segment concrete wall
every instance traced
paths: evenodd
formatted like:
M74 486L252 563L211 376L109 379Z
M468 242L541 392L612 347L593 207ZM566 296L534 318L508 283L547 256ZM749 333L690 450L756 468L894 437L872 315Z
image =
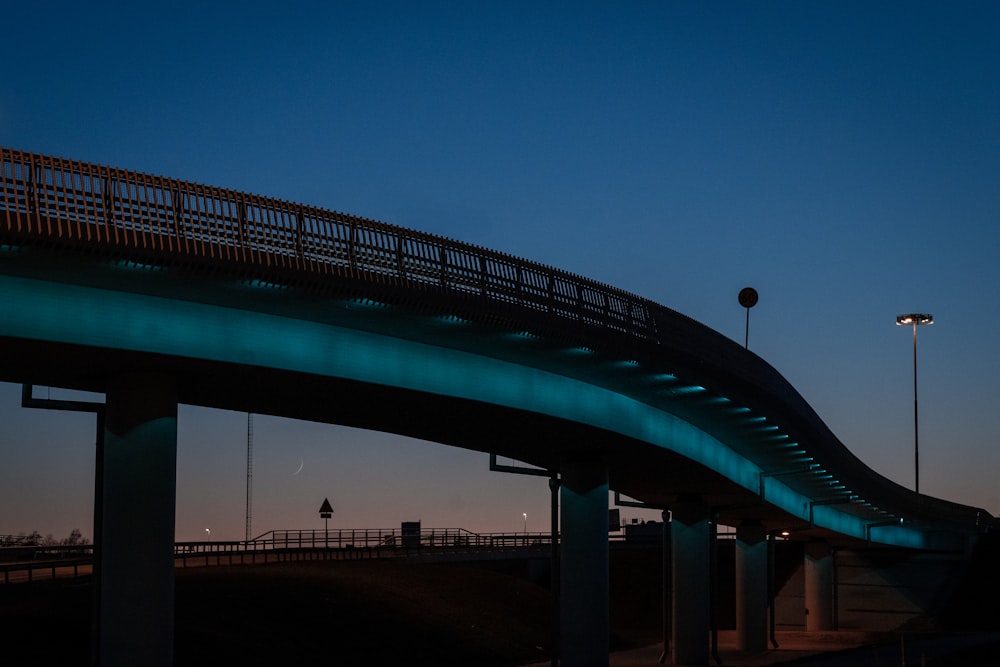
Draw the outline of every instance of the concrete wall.
M898 550L871 549L860 551L845 550L837 552L838 600L839 629L892 630L904 628L910 630L932 629L936 624L935 618L954 591L968 561L960 554L909 553Z
M939 617L950 602L967 568L968 558L961 554L918 553L900 549L871 548L856 550L837 550L835 558L838 587L836 594L837 627L842 630L886 631L899 629L918 630L936 627ZM804 575L800 554L798 566L789 568L801 548L794 543L779 543L779 572L784 565L787 569L779 580L780 585L776 602L776 624L778 629L804 629Z

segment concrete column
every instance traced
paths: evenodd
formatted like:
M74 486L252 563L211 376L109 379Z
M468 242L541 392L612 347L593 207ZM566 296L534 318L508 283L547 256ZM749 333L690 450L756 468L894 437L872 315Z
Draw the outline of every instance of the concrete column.
M736 534L735 555L736 577L735 582L736 604L736 627L737 645L740 650L751 652L761 652L767 650L768 629L767 622L767 593L768 571L766 532L763 526L758 522L744 522L737 529Z
M172 665L174 635L174 531L175 525L177 404L174 383L170 378L142 375L127 375L113 379L107 389L103 465L103 489L100 546L99 636L98 651L101 666Z
M822 631L834 629L833 614L833 605L834 567L832 549L828 543L820 541L812 541L806 544L804 559L804 574L806 631Z
M608 538L608 480L606 466L600 461L571 461L561 467L562 482L561 487L560 608L560 664L564 667L607 666L609 662L609 561Z
M673 607L672 620L672 657L674 665L707 665L709 661L709 637L711 628L710 605L711 576L710 567L710 508L698 499L685 499L671 507L672 516L671 535Z

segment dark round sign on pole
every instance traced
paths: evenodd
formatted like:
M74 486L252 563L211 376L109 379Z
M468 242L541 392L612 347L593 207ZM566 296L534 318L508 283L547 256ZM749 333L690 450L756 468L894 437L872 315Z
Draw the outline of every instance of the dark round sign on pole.
M745 287L738 293L738 300L741 306L746 307L746 323L745 344L745 348L748 349L749 317L750 308L754 307L758 301L758 293L753 287Z
M758 293L753 287L744 287L739 293L738 298L740 305L748 309L754 307L758 301Z

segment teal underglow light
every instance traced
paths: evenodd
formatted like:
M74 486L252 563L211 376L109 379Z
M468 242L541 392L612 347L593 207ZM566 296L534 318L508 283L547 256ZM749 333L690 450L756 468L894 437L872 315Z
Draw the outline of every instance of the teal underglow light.
M743 414L747 413L751 411L750 408L743 406L740 407L732 408L731 412L734 414Z
M652 379L656 382L667 382L672 383L677 381L677 377L671 374L656 374Z
M723 396L718 396L710 398L705 401L710 404L724 404L731 403L731 399Z
M469 320L453 315L444 315L435 318L434 317L435 321L448 324L468 325L470 322Z
M760 423L766 421L766 416L755 416L742 421L746 423ZM746 410L749 411L748 407ZM776 428L778 427L773 427Z
M529 331L520 331L516 332L510 332L503 334L503 337L512 340L516 340L520 341L527 340L537 340L540 338L536 335Z
M349 307L355 308L358 306L368 309L378 309L387 308L388 304L370 299L366 298L358 298L349 300Z
M240 282L240 286L249 287L255 289L263 289L267 290L282 289L287 289L286 285L258 279L252 279L248 280L244 280Z
M0 252L9 253L13 252L17 252L22 248L18 245L4 244L0 244Z
M120 268L131 270L150 271L161 271L165 269L160 266L153 264L137 262L131 260L124 259L113 262L113 267Z
M668 393L679 395L683 395L708 391L703 387L695 385L691 385L689 386L683 386L667 390Z
M350 327L192 301L9 276L0 274L0 336L152 354L325 376L483 403L555 418L620 435L677 454L709 468L755 494L761 489L761 468L718 439L668 411L574 375L553 373L529 365L404 338L409 323L400 321L400 337ZM765 480L766 501L805 522L810 519L810 499L773 477ZM811 520L819 527L865 539L867 524L861 518L830 506L815 506ZM931 537L908 527L878 528L872 539L887 544L925 545ZM387 305L362 298L352 303L355 308L383 308ZM676 393L705 392L705 387L681 385ZM813 474L834 477L816 463ZM659 375L659 380L677 382L673 375ZM190 286L195 295L201 286Z

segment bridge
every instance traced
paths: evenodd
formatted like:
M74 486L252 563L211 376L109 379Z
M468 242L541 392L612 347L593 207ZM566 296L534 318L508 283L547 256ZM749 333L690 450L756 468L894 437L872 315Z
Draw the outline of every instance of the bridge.
M99 650L102 664L170 664L177 404L182 403L377 429L509 457L536 466L559 492L561 656L564 665L607 663L608 489L672 514L672 658L687 665L708 663L708 538L717 523L738 527L739 639L748 650L767 643L766 545L778 534L808 541L807 598L810 628L830 625L832 548L873 543L923 550L964 551L994 522L986 511L914 493L870 470L841 443L791 385L765 361L728 338L673 310L604 284L503 253L342 213L184 181L0 148L0 340L5 355L0 380L100 392L97 496L95 519L100 608ZM130 557L137 543L147 558Z

